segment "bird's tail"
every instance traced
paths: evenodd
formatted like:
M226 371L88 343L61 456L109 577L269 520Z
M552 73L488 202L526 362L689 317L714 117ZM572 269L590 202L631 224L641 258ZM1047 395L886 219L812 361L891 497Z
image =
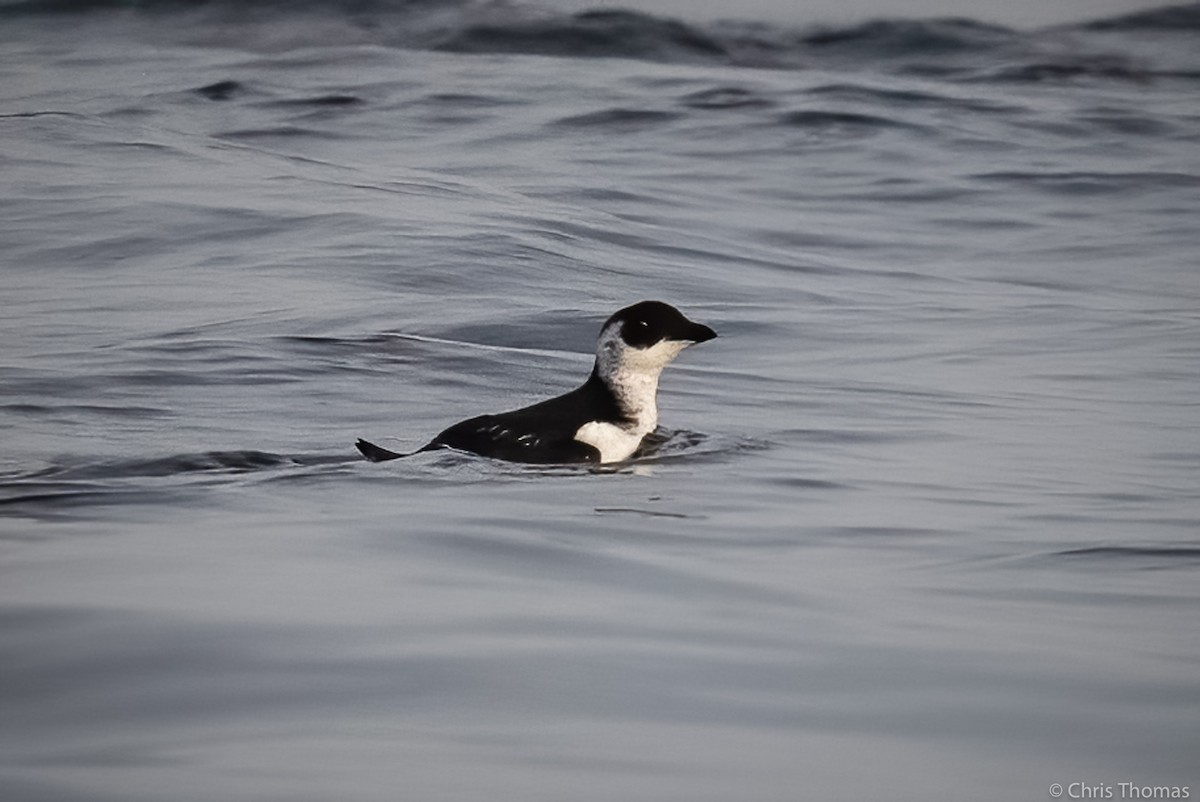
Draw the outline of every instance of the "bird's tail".
M394 452L376 445L363 439L359 438L355 444L360 453L368 460L374 462L382 462L411 456L415 454L430 450L434 447L432 443L415 451L407 453L402 453Z

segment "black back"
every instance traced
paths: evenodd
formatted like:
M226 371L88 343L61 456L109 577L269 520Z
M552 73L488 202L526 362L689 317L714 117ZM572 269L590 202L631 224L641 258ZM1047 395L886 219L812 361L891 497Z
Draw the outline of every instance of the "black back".
M533 463L598 462L601 455L595 447L575 440L574 436L581 426L591 421L622 423L625 419L614 396L594 370L582 386L566 394L513 411L479 416L453 425L436 436L426 448L448 447L504 460Z

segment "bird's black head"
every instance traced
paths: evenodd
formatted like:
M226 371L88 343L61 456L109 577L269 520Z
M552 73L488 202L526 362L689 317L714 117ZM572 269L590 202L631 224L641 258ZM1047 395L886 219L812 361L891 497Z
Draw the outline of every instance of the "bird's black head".
M689 344L703 342L714 338L718 335L710 327L691 321L671 305L658 301L643 301L618 311L609 318L601 329L605 331L615 324L620 324L619 336L627 346L639 349L648 349L663 341L668 341Z

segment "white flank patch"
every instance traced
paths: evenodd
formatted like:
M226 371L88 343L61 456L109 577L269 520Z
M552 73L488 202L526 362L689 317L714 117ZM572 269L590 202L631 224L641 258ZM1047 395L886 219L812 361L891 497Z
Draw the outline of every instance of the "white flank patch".
M631 457L640 444L645 433L620 427L611 423L592 421L581 426L574 435L575 440L595 447L600 453L600 462L606 463L623 461Z

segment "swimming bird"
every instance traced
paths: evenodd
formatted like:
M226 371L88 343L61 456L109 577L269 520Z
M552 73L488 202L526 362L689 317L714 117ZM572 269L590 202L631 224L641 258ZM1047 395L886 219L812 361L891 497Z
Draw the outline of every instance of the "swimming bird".
M626 460L635 453L645 437L657 428L658 418L656 399L660 373L685 347L716 338L716 332L708 326L691 321L671 305L658 301L643 301L617 311L604 322L599 335L594 366L583 385L563 395L515 410L475 417L450 426L417 451L397 454L360 438L355 445L367 460L379 462L439 449L452 449L504 460L529 463L611 463Z

